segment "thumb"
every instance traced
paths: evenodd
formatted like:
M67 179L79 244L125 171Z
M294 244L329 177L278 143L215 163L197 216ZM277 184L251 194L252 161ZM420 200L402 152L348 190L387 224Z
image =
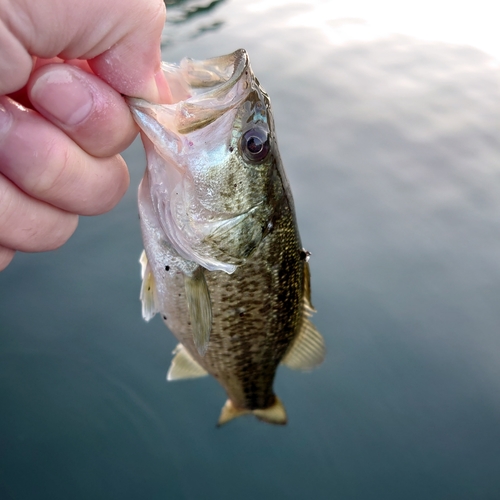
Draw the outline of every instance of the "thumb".
M158 9L154 9L149 12L142 12L142 20L138 21L127 34L110 48L89 61L89 65L95 73L119 92L129 96L140 97L153 102L171 102L172 98L166 79L160 66L161 60L161 35L166 16L165 5L162 0ZM142 8L145 2L138 2Z

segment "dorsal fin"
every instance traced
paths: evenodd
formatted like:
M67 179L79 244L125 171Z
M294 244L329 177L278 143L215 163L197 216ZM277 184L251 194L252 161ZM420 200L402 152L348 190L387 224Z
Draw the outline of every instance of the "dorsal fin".
M282 363L292 369L305 371L310 370L322 363L324 359L326 350L323 338L309 319L315 311L311 303L310 273L308 263L304 261L304 282L302 310L302 318L300 327L296 337L282 360Z
M311 297L311 275L308 260L309 256L303 263L304 267L303 290L303 307L307 312L308 318L316 311L312 304ZM307 256L311 254L306 251Z
M202 377L208 375L205 369L200 366L192 357L182 344L178 344L174 351L173 350L174 357L171 363L167 376L167 380L169 381L194 378Z
M145 252L143 249L139 261L141 265L141 275L142 281L140 293L140 299L142 303L142 315L145 320L148 321L154 317L159 311L158 303L156 295L156 287L154 277Z
M323 338L308 318L304 316L301 325L300 331L282 360L282 364L292 369L306 371L314 368L323 362L325 355L325 347Z
M199 265L191 276L185 276L185 289L187 302L192 329L194 343L200 355L204 356L208 348L209 341L212 323L212 309L209 292L205 277L203 268Z

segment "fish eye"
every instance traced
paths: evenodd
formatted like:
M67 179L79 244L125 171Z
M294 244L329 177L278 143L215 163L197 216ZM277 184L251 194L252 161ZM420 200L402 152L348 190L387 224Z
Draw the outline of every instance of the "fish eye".
M261 127L256 127L246 131L243 135L240 142L241 152L246 159L252 162L259 162L266 158L270 150L269 135L265 129Z

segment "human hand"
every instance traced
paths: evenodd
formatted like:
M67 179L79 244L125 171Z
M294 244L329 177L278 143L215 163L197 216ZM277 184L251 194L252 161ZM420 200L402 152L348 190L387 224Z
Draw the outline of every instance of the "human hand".
M138 132L122 94L140 97L155 102L170 102L170 93L160 68L160 39L165 17L163 0L88 0L84 2L64 0L14 0L10 2L0 0L0 271L8 265L16 250L28 252L51 250L63 244L75 230L79 215L95 215L108 211L119 201L128 187L129 179L125 163L119 155L132 141Z

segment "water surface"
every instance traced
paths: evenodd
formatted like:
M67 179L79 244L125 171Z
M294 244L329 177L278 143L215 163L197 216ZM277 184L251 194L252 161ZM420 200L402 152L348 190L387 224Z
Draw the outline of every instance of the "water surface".
M0 498L11 499L272 499L498 499L500 492L500 68L488 33L457 39L444 24L442 37L402 24L383 23L360 1L352 12L335 2L257 3L223 0L176 2L164 35L164 58L173 61L186 56L205 58L247 48L257 76L272 98L281 154L293 189L303 243L312 252L313 300L318 312L314 320L327 341L328 358L320 369L305 375L280 368L275 387L289 414L289 426L279 429L245 417L217 430L214 425L226 395L213 379L168 383L164 382L175 341L158 318L148 324L142 322L138 297L140 282L138 258L142 250L135 198L145 159L138 141L124 154L131 171L132 187L115 211L97 218L83 218L74 237L59 251L36 255L18 255L0 279ZM481 16L474 10L471 27ZM486 29L491 16L483 12Z

